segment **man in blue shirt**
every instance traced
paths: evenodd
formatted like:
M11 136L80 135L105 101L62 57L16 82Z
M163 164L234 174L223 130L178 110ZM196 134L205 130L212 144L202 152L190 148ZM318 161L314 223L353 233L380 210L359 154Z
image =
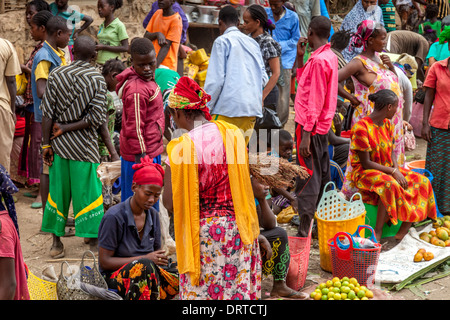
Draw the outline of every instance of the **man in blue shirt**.
M205 90L211 97L208 107L214 120L223 120L235 125L243 131L247 144L252 134L256 119L262 117L263 105L263 89L267 82L268 78L259 45L254 39L243 33L237 28L239 21L239 16L236 9L231 6L225 6L219 12L219 30L221 34L214 42L205 83Z
M282 124L285 125L289 117L289 106L291 90L291 77L297 53L297 44L300 38L300 30L299 19L297 13L288 9L284 6L285 0L269 0L270 8L265 8L270 19L275 23L276 27L273 31L272 37L281 45L282 51L281 59L282 71L278 84L279 92L279 99L277 107L277 114Z

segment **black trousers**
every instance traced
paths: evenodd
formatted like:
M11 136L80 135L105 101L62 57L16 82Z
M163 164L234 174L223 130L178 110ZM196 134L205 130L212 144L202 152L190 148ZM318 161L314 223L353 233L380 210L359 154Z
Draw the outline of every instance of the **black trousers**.
M288 240L288 236L286 230L280 227L276 227L269 230L262 230L261 234L266 237L270 244L272 249L272 256L269 260L264 257L262 257L263 262L262 267L263 274L267 276L268 275L272 274L274 281L281 281L286 280L286 278L290 262L290 256Z
M330 160L328 150L328 134L322 135L316 134L311 136L310 149L311 155L305 159L297 153L297 164L307 168L310 174L309 178L303 179L297 177L296 182L295 193L297 196L300 223L297 236L302 237L308 237L310 226L314 216L325 186L330 180ZM295 136L297 149L297 152L301 143L302 133L302 129L300 125L296 124Z

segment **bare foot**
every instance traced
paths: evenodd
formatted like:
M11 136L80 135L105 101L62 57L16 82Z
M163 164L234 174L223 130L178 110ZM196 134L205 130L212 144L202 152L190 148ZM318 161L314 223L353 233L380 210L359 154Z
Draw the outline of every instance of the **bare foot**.
M307 293L296 291L290 288L286 285L285 281L275 281L274 284L271 294L272 297L282 297L292 299L306 299L310 296Z

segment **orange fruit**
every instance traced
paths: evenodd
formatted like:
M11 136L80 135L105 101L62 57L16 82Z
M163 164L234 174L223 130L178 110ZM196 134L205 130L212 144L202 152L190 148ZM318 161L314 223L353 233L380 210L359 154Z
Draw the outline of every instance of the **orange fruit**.
M367 290L365 296L370 299L374 297L374 295L372 291L371 290Z
M433 253L429 252L426 252L423 257L425 261L429 261L433 259L434 257Z
M417 252L414 256L414 262L418 262L422 261L423 257L423 254L419 252Z
M316 292L316 294L314 296L314 300L321 300L322 296L322 294L318 292Z
M419 254L419 252L422 253L423 256L426 252L426 250L422 248L417 251Z

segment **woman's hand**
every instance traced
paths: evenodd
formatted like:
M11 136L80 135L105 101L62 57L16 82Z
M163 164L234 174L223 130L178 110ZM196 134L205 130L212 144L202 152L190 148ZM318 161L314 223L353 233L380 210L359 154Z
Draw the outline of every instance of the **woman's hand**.
M422 127L421 134L422 138L428 142L431 142L432 137L431 130L431 129L428 123L424 123Z
M272 256L272 249L270 244L266 238L262 234L258 235L258 241L260 246L261 256L264 256L268 261Z
M154 251L147 254L146 257L147 258L152 261L157 265L161 266L165 266L168 265L168 259L166 255L165 254L165 250L156 250L158 251Z
M354 108L358 107L361 103L356 97L352 95L349 99L350 102L352 107Z
M397 169L396 169L392 175L394 178L400 185L403 189L407 189L408 188L408 184L405 178L401 172Z
M389 56L385 54L382 54L380 57L383 64L387 66L391 71L394 71L395 69L393 64Z
M408 122L404 120L403 121L403 127L405 130L412 131L413 129L412 125Z

